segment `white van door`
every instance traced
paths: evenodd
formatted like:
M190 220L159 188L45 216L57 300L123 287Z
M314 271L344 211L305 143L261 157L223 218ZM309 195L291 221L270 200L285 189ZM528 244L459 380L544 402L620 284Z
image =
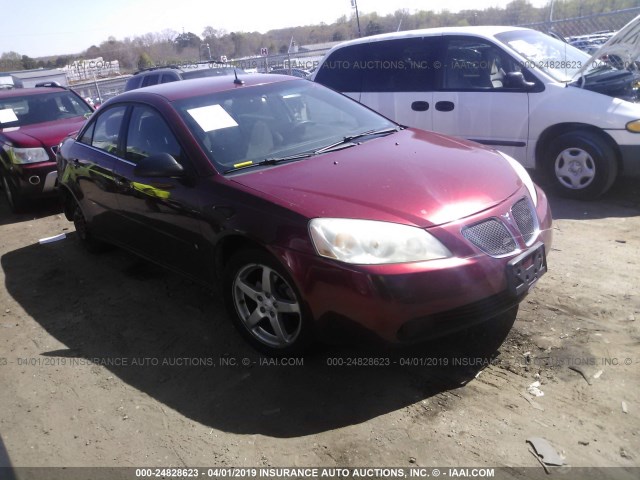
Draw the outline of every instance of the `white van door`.
M402 125L409 126L426 130L433 130L433 92L362 92L360 100L361 103Z
M412 37L370 42L364 52L362 87L360 102L393 120L403 125L429 130L433 129L432 115L433 111L433 92L435 85L435 69L433 65L437 54L437 45L441 37Z
M446 36L438 79L439 87L433 95L433 130L443 133L475 141L497 149L512 156L526 166L528 142L529 120L529 105L528 92L532 88L532 84L527 84L517 63L501 49L484 39L468 36Z

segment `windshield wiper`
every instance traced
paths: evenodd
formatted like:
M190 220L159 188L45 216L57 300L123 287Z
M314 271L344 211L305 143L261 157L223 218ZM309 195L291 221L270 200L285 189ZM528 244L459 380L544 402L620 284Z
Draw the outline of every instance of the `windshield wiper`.
M357 145L352 141L360 138L373 135L381 135L393 133L398 131L404 127L394 127L392 128L388 128L375 130L371 130L357 134L346 136L341 140L332 144L326 146L319 149L313 153L318 154L324 153L338 149L338 147L345 148Z
M339 141L321 148L313 151L309 151L282 157L267 158L258 162L244 162L236 164L233 168L224 171L225 174L239 170L261 166L274 165L285 162L302 159L340 149L352 147L356 145L353 140L367 136L388 134L396 132L405 127L397 127L375 130L371 130L357 134L346 136Z
M296 160L309 157L314 155L317 153L313 151L309 152L304 152L283 157L267 158L258 162L245 162L237 164L232 168L224 171L225 174L235 171L260 166L275 165L279 163Z
M349 141L357 139L363 137L373 135L381 135L393 133L397 132L405 127L398 126L396 127L366 131L358 134L352 135L345 137L345 141Z

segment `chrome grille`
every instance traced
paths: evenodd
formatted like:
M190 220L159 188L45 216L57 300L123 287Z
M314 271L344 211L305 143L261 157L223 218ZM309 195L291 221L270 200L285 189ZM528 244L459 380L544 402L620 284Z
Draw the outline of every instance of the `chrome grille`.
M527 245L532 241L537 228L537 221L531 209L530 202L525 198L523 198L515 203L512 208L511 211L513 218L517 226L521 233L524 240Z
M463 236L479 248L490 255L495 256L506 255L513 252L517 249L517 245L514 239L502 222L495 218L490 219L465 228L462 231Z

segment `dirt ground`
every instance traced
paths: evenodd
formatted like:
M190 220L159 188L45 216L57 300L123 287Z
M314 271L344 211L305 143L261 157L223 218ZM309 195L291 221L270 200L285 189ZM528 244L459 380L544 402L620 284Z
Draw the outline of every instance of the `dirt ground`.
M528 437L544 437L573 466L640 467L640 189L637 181L625 181L599 202L585 203L552 198L555 231L548 272L522 304L516 322L502 345L506 331L503 325L486 325L468 334L400 350L371 345L329 347L310 357L290 360L291 365L272 365L243 342L227 319L219 299L190 282L118 250L95 256L80 249L73 227L55 207L39 204L29 214L11 215L3 198L0 204L0 434L12 466L158 466L345 467L480 466L542 467L525 443ZM65 240L41 245L37 240L65 232ZM533 396L527 388L538 379L544 396ZM389 366L358 366L359 359L370 359Z

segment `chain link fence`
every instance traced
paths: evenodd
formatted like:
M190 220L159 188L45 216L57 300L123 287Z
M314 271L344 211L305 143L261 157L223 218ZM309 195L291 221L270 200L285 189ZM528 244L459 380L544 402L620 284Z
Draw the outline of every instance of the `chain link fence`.
M592 53L608 40L612 35L640 14L640 7L634 7L610 12L563 19L554 19L543 22L521 24L517 26L538 30L560 38L588 53ZM269 56L260 56L239 61L239 66L249 67L248 70L262 72L276 70L283 72L290 68L294 74L296 69L312 70L317 66L324 55L334 44L330 44L317 49L310 50L302 49L297 53Z
M597 14L572 18L551 20L544 22L525 24L519 26L538 30L551 35L560 37L569 43L592 54L597 48L603 44L617 31L640 14L640 7L632 8Z

